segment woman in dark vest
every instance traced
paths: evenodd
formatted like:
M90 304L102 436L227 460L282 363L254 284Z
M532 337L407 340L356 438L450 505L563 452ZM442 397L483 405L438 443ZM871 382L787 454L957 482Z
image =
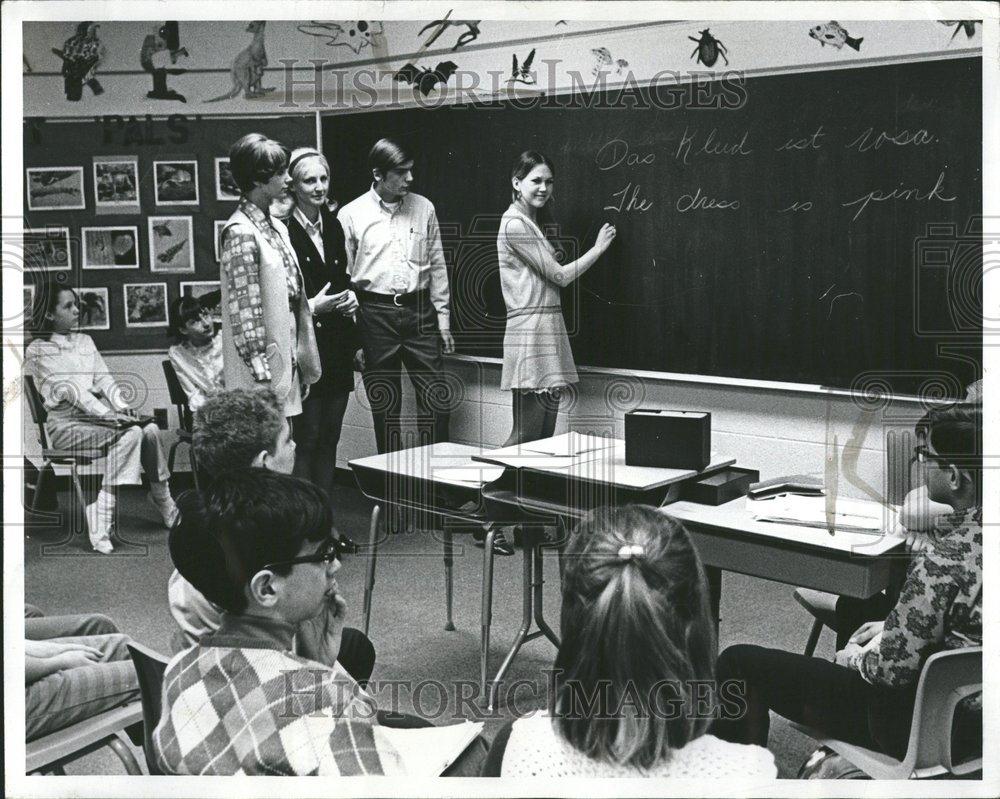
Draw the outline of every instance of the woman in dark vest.
M295 474L310 480L329 494L333 485L336 466L336 451L350 394L354 388L354 365L361 360L360 344L353 317L359 303L349 285L343 228L327 204L331 171L326 158L314 148L299 148L292 152L289 165L294 203L287 220L289 235L303 273L306 293L313 315L313 324L322 366L322 376L303 403L303 413L296 421L293 434L297 447Z

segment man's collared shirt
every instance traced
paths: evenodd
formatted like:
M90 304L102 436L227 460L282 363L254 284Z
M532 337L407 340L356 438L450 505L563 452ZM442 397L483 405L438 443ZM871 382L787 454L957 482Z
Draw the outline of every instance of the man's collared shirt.
M433 204L420 194L407 194L397 204L384 203L374 188L343 207L338 216L344 229L349 273L356 288L382 294L403 294L429 289L431 300L437 312L439 329L450 330L449 298L450 294L438 223Z

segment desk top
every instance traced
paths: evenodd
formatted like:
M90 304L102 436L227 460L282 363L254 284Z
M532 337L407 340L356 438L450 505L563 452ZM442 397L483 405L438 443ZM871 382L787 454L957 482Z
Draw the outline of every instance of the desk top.
M429 445L351 460L348 465L353 469L366 469L388 474L416 478L461 488L475 488L499 478L503 471L502 467L472 460L471 456L479 454L481 449L475 446L450 442Z
M719 506L710 506L688 501L678 501L662 507L661 511L678 519L695 525L757 537L762 536L772 541L784 541L798 545L837 551L858 556L879 556L903 545L903 539L887 533L878 534L838 531L832 535L826 529L754 520L746 505L752 501L742 497Z
M482 451L471 456L473 460L556 475L626 487L642 491L651 490L688 479L699 474L694 470L633 466L625 463L625 443L621 440L572 432L549 438L504 448ZM735 458L712 453L711 464L703 471L712 471L735 463Z

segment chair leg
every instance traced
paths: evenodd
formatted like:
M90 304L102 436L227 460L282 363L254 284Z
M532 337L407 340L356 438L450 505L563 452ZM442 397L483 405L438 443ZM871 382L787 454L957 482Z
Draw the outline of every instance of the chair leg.
M143 775L143 772L130 748L124 740L123 734L119 732L108 741L108 745L115 753L121 761L126 770L129 775Z
M809 657L813 656L816 647L824 626L823 622L818 619L816 619L813 624L805 649L804 654Z
M452 533L444 529L443 534L445 579L446 621L444 628L447 632L456 630L452 617L453 603L453 542Z
M181 442L179 439L174 441L169 450L167 460L168 471L172 474L174 467L176 451Z
M195 490L200 490L198 475L198 467L193 444L189 448L189 462L191 466Z
M364 634L368 637L372 604L378 541L378 526L380 514L380 506L375 504L371 516L369 538L369 547L363 598Z
M80 516L82 519L82 526L85 533L90 537L91 532L85 511L86 509L86 501L82 485L76 463L70 465L71 478L77 498Z
M493 543L498 529L491 523L487 529L484 545L481 608L481 644L480 659L481 695L487 698L488 663L492 612L493 566L494 557L493 552Z

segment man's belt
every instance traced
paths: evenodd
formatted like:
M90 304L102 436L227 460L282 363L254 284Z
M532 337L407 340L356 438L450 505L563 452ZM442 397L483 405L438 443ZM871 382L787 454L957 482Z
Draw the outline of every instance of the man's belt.
M414 292L398 294L383 294L360 289L354 289L359 302L366 302L404 307L414 306L430 301L430 293L429 289Z

